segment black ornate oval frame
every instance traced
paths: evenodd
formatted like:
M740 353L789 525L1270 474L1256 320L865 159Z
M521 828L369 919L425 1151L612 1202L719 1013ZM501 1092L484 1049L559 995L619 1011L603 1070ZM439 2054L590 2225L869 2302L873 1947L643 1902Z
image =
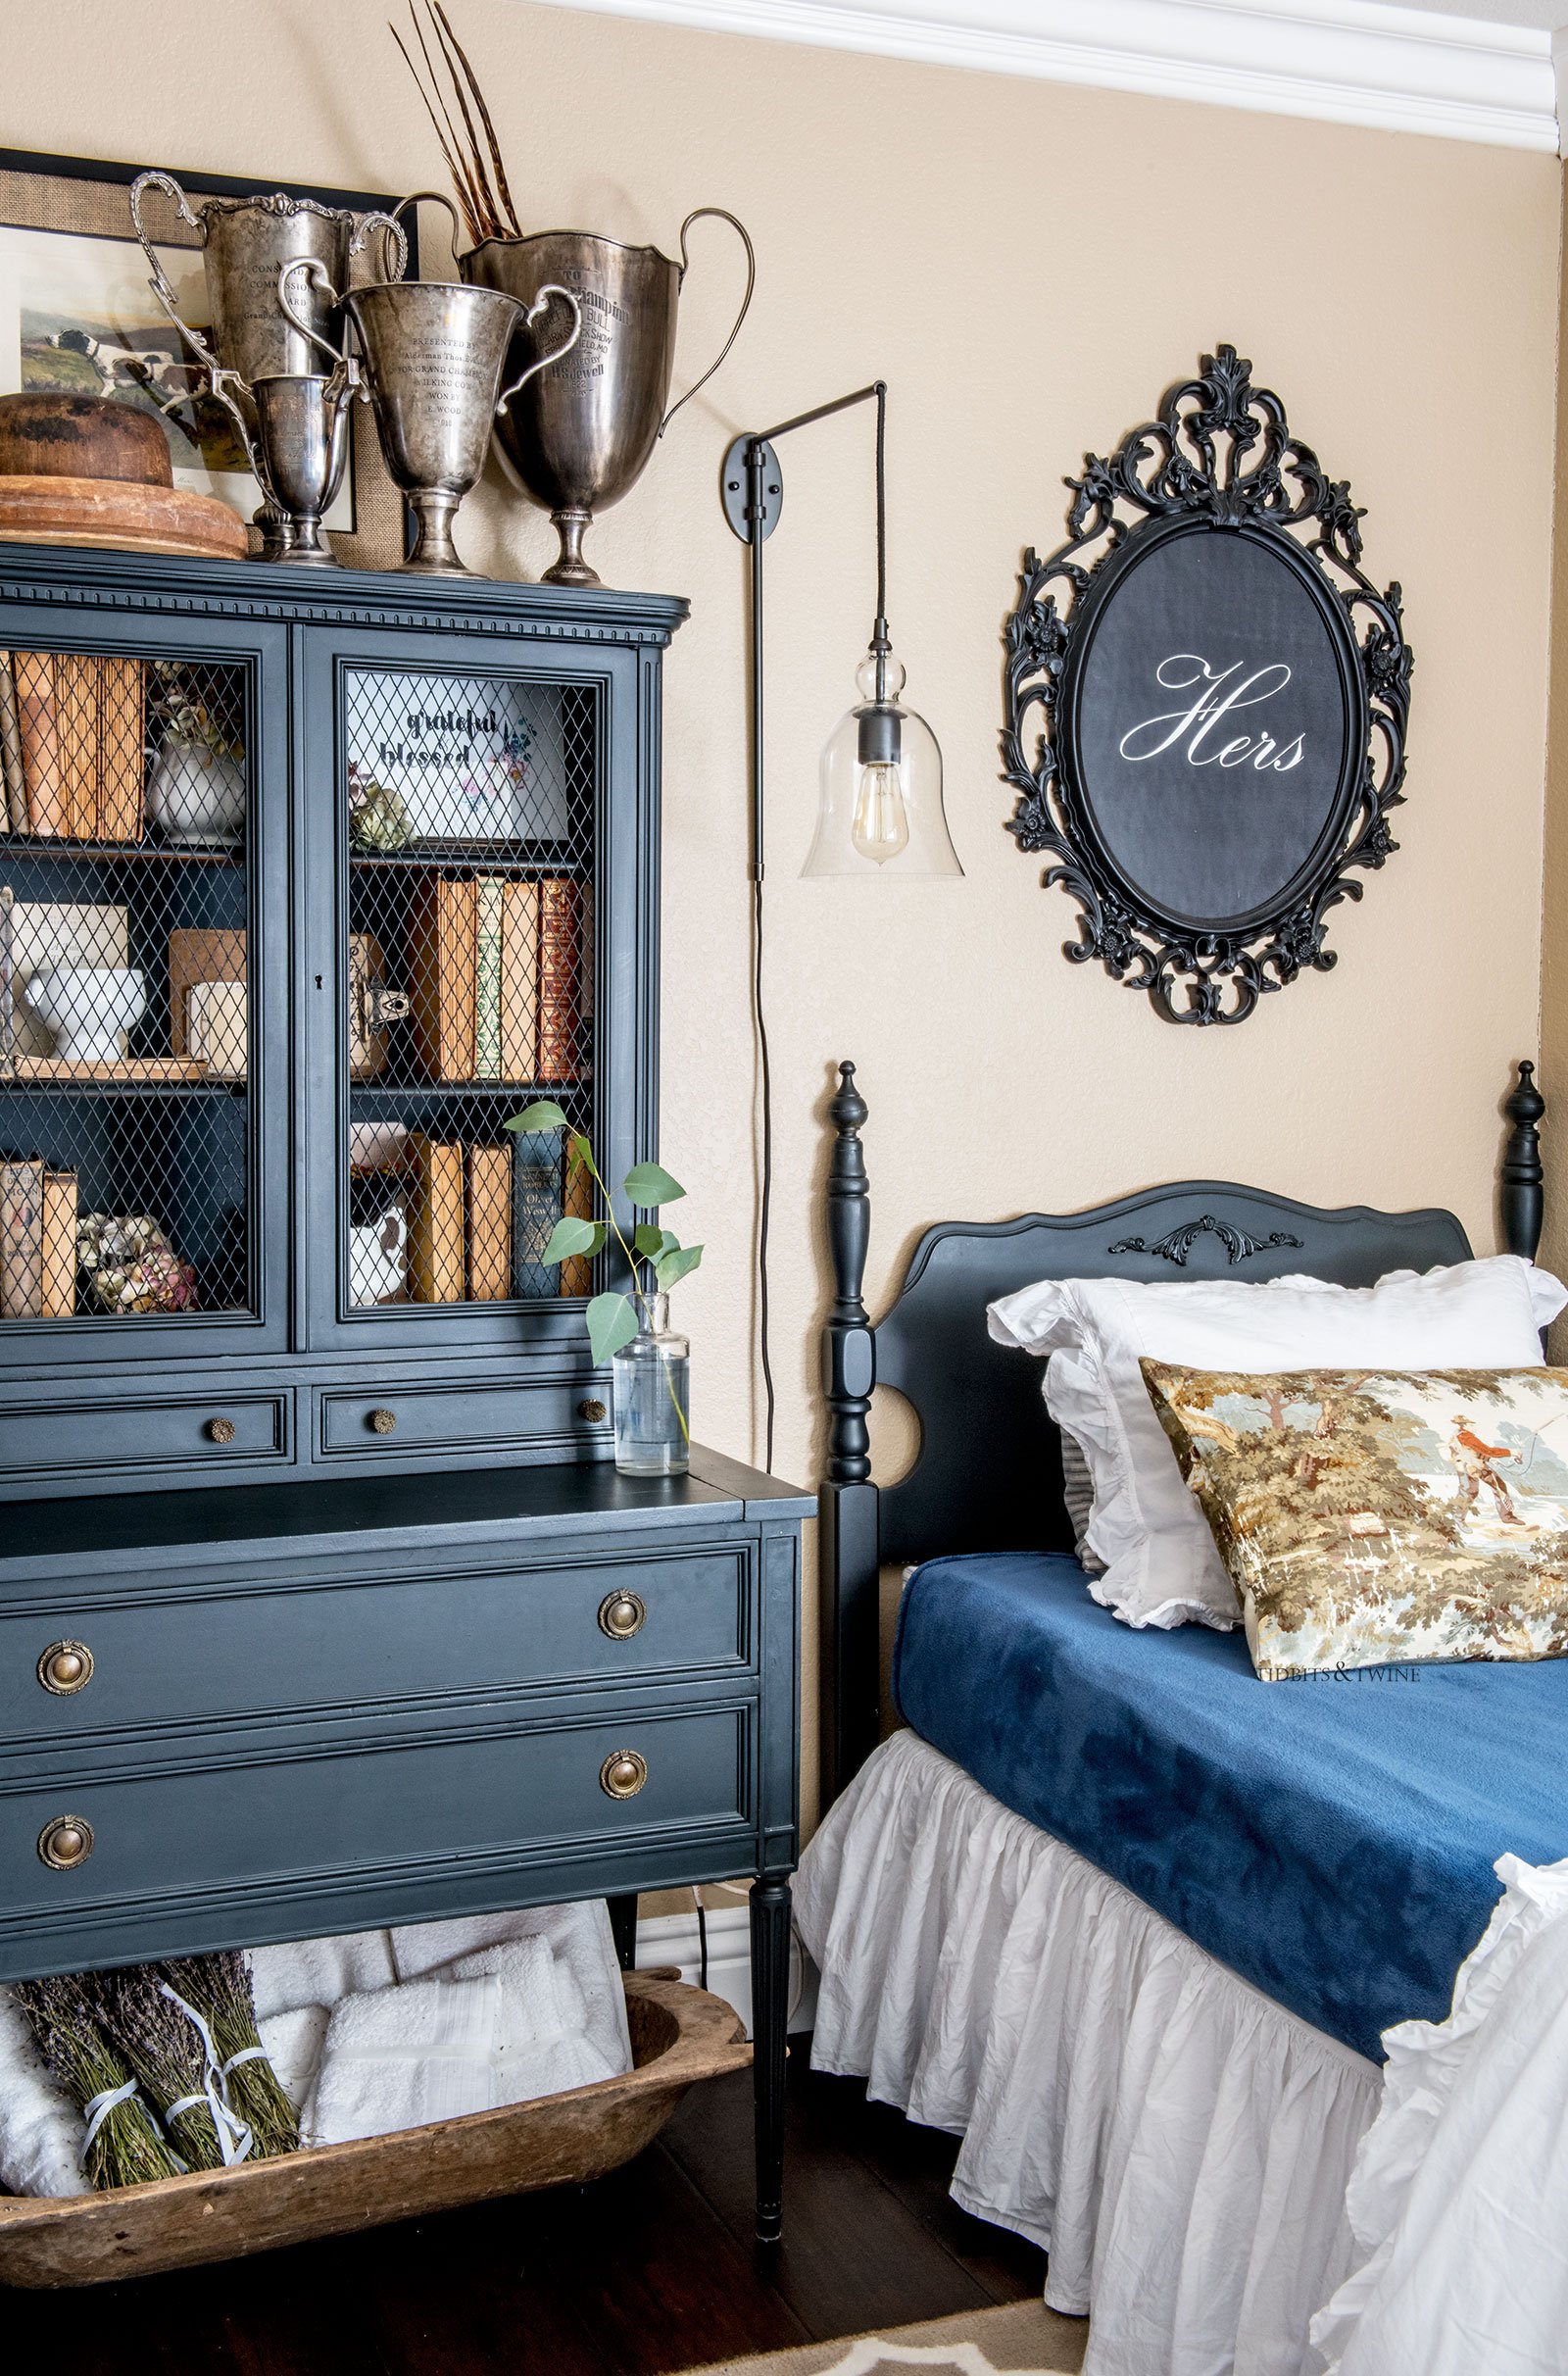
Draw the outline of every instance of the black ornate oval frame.
M1063 947L1073 962L1099 959L1123 985L1147 991L1162 1015L1184 1024L1238 1023L1252 1013L1261 995L1337 962L1325 943L1327 911L1363 890L1348 868L1378 868L1396 847L1386 816L1401 800L1412 654L1403 639L1399 584L1380 594L1361 569L1360 518L1347 483L1329 480L1311 449L1291 434L1279 397L1252 384L1250 364L1226 345L1202 359L1201 375L1169 390L1156 420L1134 430L1108 459L1090 456L1073 488L1068 540L1045 561L1026 552L1017 606L1005 624L1004 775L1020 796L1007 828L1025 852L1054 855L1042 882L1062 885L1080 904L1079 938ZM1084 661L1107 608L1138 563L1173 538L1221 527L1265 547L1312 594L1338 659L1346 726L1345 765L1314 847L1277 890L1242 914L1200 917L1163 906L1119 866L1099 828L1082 763L1078 703ZM1025 725L1040 711L1033 766L1025 755Z

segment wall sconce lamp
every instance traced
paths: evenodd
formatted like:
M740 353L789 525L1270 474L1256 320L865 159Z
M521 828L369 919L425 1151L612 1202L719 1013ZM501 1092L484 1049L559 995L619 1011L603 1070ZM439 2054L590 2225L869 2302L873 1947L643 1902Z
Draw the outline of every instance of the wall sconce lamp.
M763 544L777 526L784 497L776 441L805 426L873 399L877 406L876 466L877 598L870 645L855 675L860 699L833 730L822 756L820 806L816 830L802 872L806 876L961 876L963 871L949 833L943 805L941 750L928 724L900 702L906 673L891 648L886 612L885 382L880 381L761 431L742 434L727 449L721 473L721 497L726 520L751 551L752 687L751 753L754 881L762 878L764 816Z
M963 871L946 825L940 748L926 721L901 704L906 672L892 651L886 615L886 514L885 470L886 382L878 382L730 443L720 473L720 501L730 528L750 548L751 669L750 754L752 802L753 1008L760 1068L761 1161L757 1239L759 1342L765 1396L765 1467L772 1468L776 1396L770 1365L767 1251L772 1167L770 1064L762 993L762 885L764 869L764 668L763 544L778 524L784 490L775 443L794 431L874 399L877 410L875 468L877 565L876 611L869 647L855 675L860 699L835 728L822 754L818 824L802 872L806 877L961 876Z

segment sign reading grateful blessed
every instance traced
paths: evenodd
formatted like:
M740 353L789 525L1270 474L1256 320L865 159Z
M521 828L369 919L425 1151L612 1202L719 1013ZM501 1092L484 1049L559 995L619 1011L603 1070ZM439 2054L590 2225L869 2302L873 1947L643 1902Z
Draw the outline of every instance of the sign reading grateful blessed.
M1168 1019L1203 1024L1244 1020L1262 995L1336 961L1325 945L1325 916L1360 888L1346 869L1380 866L1395 847L1385 815L1401 797L1410 664L1396 585L1381 593L1361 569L1360 513L1289 429L1278 397L1252 385L1250 365L1223 346L1108 458L1089 457L1073 487L1069 541L1045 561L1026 554L1020 601L1008 622L1004 756L1019 799L1009 827L1025 851L1051 855L1044 880L1072 894L1083 911L1073 960L1098 959L1116 979L1147 991Z

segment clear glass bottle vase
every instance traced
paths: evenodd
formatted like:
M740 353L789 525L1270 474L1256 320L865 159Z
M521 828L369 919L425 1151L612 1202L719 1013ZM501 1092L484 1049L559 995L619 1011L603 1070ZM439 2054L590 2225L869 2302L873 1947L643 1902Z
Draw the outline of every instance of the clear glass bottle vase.
M643 1325L637 1336L612 1356L615 1463L623 1473L647 1476L682 1475L689 1468L689 1340L668 1330L668 1295L656 1292L642 1308Z

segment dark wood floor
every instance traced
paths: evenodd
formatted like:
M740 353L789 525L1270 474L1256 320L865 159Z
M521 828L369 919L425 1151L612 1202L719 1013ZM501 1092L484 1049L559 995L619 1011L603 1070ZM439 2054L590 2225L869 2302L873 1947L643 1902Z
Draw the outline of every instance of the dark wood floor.
M626 2169L606 2180L183 2275L71 2293L0 2293L0 2367L62 2376L511 2376L536 2367L555 2376L649 2376L702 2362L956 2312L1040 2293L1045 2259L1031 2247L957 2210L946 2193L957 2145L865 2100L861 2085L809 2072L803 2039L792 2042L785 2243L766 2254L752 2245L750 2076L743 2072L693 2090L660 2142Z

